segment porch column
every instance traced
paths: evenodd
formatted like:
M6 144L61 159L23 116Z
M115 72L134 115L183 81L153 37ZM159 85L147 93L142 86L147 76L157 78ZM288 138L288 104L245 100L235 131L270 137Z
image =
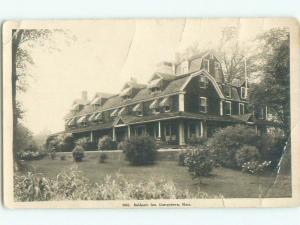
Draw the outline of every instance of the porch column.
M112 129L112 137L113 141L116 141L116 137L115 128L114 126Z
M93 142L93 132L91 130L90 137L90 141Z
M128 125L128 137L129 139L131 134L130 133L130 125Z
M224 101L220 100L220 114L222 117L223 113L223 102Z
M179 124L179 145L185 145L185 141L184 130L184 125L183 121L180 121Z
M203 128L203 121L200 121L200 125L199 123L200 127L200 137L203 137L204 133Z
M161 139L161 124L159 120L158 123L158 139Z
M207 125L206 121L201 121L202 123L202 135L203 133L202 137L207 137Z
M179 110L180 112L184 112L184 94L180 93L182 94L179 94Z

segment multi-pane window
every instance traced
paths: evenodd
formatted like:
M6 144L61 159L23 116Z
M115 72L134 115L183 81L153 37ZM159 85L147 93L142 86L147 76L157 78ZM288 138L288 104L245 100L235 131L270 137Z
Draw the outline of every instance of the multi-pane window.
M203 65L204 71L205 69L208 73L209 71L209 60L208 59L204 59L203 61Z
M199 80L199 84L200 88L207 88L208 84L208 79L204 76L200 76Z
M244 115L245 111L245 107L243 103L239 103L239 113L240 115Z
M231 115L231 102L230 101L226 101L222 104L224 104L224 114L227 115Z
M224 92L226 97L231 98L231 87L227 85L225 85L224 88Z
M200 97L199 100L199 110L200 112L207 113L207 98L205 97Z
M247 91L245 87L241 87L241 98L245 99L247 96L247 92L246 94Z

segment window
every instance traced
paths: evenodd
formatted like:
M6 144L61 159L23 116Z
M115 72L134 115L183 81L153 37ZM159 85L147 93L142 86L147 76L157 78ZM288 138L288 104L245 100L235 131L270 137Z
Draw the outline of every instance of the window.
M159 87L154 87L150 89L152 93L160 92L161 91Z
M133 107L132 111L137 113L135 114L138 116L142 116L143 114L143 110L142 103L139 103Z
M200 76L199 80L199 84L200 88L207 88L208 84L208 79L206 77L202 76Z
M208 73L209 71L209 60L205 59L203 61L203 65L204 71L205 69Z
M245 87L241 87L241 97L242 99L246 99L247 95L247 89Z
M258 110L258 118L260 119L264 119L265 118L264 115L264 108L263 107L259 107Z
M199 100L199 110L200 112L207 113L207 98L205 97L200 97Z
M227 85L224 85L224 92L226 97L231 98L231 87Z
M224 104L224 114L227 115L231 115L231 102L229 101L225 101Z
M239 113L240 115L244 115L245 111L245 107L243 103L239 103Z
M139 116L143 116L143 115L142 111L136 111L136 115Z
M212 54L210 54L210 59L214 59L214 55Z
M157 114L160 113L160 108L153 108L152 110L153 114Z
M170 106L169 107L168 105L164 107L164 111L166 112L170 112L171 109Z

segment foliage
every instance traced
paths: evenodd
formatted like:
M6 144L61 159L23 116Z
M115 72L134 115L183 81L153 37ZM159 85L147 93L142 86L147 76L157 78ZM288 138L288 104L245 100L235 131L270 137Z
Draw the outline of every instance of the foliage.
M49 153L51 159L54 160L56 159L56 151L53 151Z
M124 150L126 143L127 139L118 143L117 148L119 150Z
M229 126L223 129L217 130L209 141L208 145L211 151L213 151L216 156L216 161L225 167L232 168L236 168L238 167L235 160L235 155L237 151L244 145L248 145L250 146L257 142L259 137L256 135L255 130L246 126L238 125L234 126Z
M81 162L85 155L85 153L84 155L85 151L83 147L79 145L76 145L72 152L72 155L75 162Z
M15 148L16 152L25 151L30 145L35 146L36 146L35 141L34 143L32 132L21 123L18 123L16 131L15 144Z
M178 157L178 164L181 166L185 166L185 162L187 155L187 151L183 150L179 152Z
M205 149L195 148L191 148L193 149L188 150L186 155L184 164L185 164L187 168L193 179L202 177L203 176L208 176L212 172L214 163L210 156L209 151Z
M189 145L195 146L200 145L204 145L206 143L207 139L206 137L194 137L196 136L192 137L189 141L188 139L187 143Z
M235 157L236 165L241 168L243 164L247 162L251 162L256 161L260 159L260 154L258 150L255 146L243 145L240 149L239 148L235 154Z
M247 162L242 165L242 171L245 172L255 175L258 175L264 173L266 169L270 166L271 162L272 161L265 161L261 162L257 161L250 161L252 162Z
M115 150L117 149L117 145L115 141L113 141L111 137L106 135L104 136L100 139L99 138L98 145L98 150Z
M146 136L141 136L137 137L133 137L124 142L124 152L126 160L127 160L133 165L143 165L152 164L155 162L157 153L157 149L155 141L152 137Z
M289 136L290 132L290 40L289 31L286 29L272 29L258 36L257 39L260 43L259 53L258 53L257 57L261 62L259 70L262 75L260 84L253 87L253 91L250 97L253 103L259 105L268 105L268 113L272 114L274 120L280 123L287 137Z
M64 161L65 159L66 161L66 155L61 155L60 158L60 160Z
M128 200L133 199L137 200L150 199L174 199L197 198L210 198L221 197L219 196L209 196L207 193L199 191L195 194L193 194L187 190L182 190L177 188L172 181L167 180L162 177L152 177L136 184L131 183L123 176L116 174L115 178L108 174L101 183L90 183L88 179L81 174L83 173L77 169L79 168L75 166L62 172L57 175L56 179L46 177L41 174L28 173L22 176L14 175L14 183L15 181L14 191L15 201L36 201L59 200Z
M108 159L108 155L104 153L101 153L99 158L99 162L102 163L106 163L104 162Z
M42 151L20 151L22 152L17 152L16 158L19 160L38 160L42 159L46 156L46 152Z

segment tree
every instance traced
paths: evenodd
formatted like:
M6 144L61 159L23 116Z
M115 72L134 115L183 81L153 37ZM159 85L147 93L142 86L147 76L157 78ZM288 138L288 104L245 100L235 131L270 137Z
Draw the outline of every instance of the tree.
M29 65L33 65L34 62L30 54L30 49L45 42L45 40L49 40L50 35L51 35L55 32L62 32L63 34L67 34L67 31L62 30L36 29L13 29L12 32L12 95L13 117L13 154L15 159L16 148L17 146L16 140L17 132L19 121L22 117L24 112L22 109L21 103L18 100L18 94L25 92L28 86L28 79L27 79L30 74L28 69Z
M261 73L261 82L256 85L251 95L251 101L255 104L268 106L268 112L273 116L273 120L281 124L286 136L289 137L290 131L290 60L289 56L290 50L289 44L290 38L288 30L284 29L272 29L258 36L257 39L261 45L260 46L261 51L256 56L259 60L260 63L258 69Z

